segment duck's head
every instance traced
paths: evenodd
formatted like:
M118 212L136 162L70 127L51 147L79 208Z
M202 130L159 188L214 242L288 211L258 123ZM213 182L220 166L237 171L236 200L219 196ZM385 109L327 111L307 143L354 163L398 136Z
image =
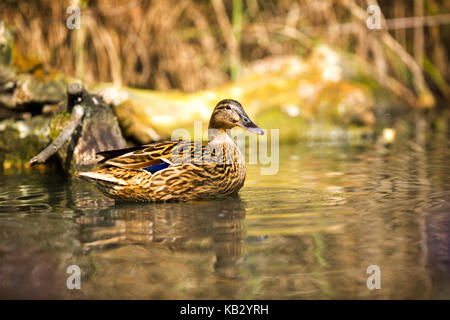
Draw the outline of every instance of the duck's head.
M224 99L219 102L216 106L212 113L209 125L209 129L215 129L223 131L230 129L237 126L241 127L253 133L263 135L265 132L252 122L249 117L244 110L242 106L238 101L230 99Z

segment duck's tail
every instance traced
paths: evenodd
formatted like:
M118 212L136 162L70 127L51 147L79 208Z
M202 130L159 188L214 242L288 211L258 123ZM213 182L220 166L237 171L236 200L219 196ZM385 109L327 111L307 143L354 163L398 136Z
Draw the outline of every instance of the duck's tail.
M128 184L124 180L117 177L110 173L101 171L88 171L84 172L78 172L77 177L81 178L90 182L97 186L100 190L107 195L112 196L118 191L124 188Z
M89 171L85 172L81 172L77 173L77 176L88 181L97 183L100 182L117 185L126 185L125 181L114 176L114 175L103 172L95 171Z

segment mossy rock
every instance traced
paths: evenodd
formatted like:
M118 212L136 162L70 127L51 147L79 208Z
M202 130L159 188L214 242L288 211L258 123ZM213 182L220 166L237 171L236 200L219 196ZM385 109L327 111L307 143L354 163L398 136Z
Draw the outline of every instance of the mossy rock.
M48 145L51 141L49 137L49 125L51 119L43 116L37 116L27 120L16 121L10 120L5 120L0 122L0 162L8 161L20 164L26 164L26 162Z

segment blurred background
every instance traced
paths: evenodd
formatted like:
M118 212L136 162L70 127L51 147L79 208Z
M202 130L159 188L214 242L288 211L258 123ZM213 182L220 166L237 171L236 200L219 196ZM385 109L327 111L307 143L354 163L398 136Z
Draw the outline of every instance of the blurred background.
M291 55L306 57L317 45L326 44L355 55L366 63L376 75L394 83L406 94L420 95L429 90L438 97L448 97L450 77L448 63L450 11L450 3L444 0L382 1L349 0L333 1L293 1L223 0L201 1L188 0L178 1L97 1L1 1L1 20L14 28L19 52L38 58L44 65L89 82L113 82L128 86L162 90L179 89L187 93L217 86L240 76L242 67L264 58ZM66 10L72 3L80 6L81 30L73 32L64 23L69 16ZM369 30L366 24L368 6L376 4L381 10L381 30ZM433 103L426 101L427 106Z
M448 59L450 31L450 3L443 0L388 1L356 0L326 1L262 1L254 0L170 1L99 1L3 1L0 7L0 18L13 37L16 50L12 63L20 70L40 75L56 70L68 77L80 79L96 92L106 88L100 84L108 83L117 90L106 94L116 107L126 100L132 102L115 109L126 136L140 143L166 138L175 127L189 126L196 117L206 121L212 106L223 97L232 97L241 101L265 127L278 127L286 122L290 124L281 139L296 140L309 136L326 137L330 127L350 129L350 125L373 127L377 120L381 127L392 127L395 116L409 114L410 110L446 108L450 95L450 75ZM147 89L170 93L157 95L123 89L127 87ZM79 28L69 28L68 23L74 23L74 14L79 16ZM192 111L183 115L186 122L176 116L184 108ZM147 119L156 112L165 120ZM356 135L367 134L369 130L357 131ZM127 122L140 123L140 129ZM80 12L75 12L71 5L76 5Z
M286 0L46 1L0 1L0 227L0 298L57 298L304 299L450 299L450 180L449 99L450 1L438 0L385 1L365 0ZM239 99L254 122L264 129L279 129L279 169L275 175L261 175L262 164L248 164L245 186L237 199L209 202L133 205L116 205L88 184L53 173L58 169L72 175L69 141L47 165L30 168L26 162L54 140L70 117L65 107L67 84L80 81L90 93L99 94L84 101L86 110L81 137L73 143L117 140L118 144L141 144L170 138L174 128L192 129L194 120L202 120L205 126L216 103L225 98ZM82 291L68 291L65 286L67 265L78 264L83 269ZM368 265L379 265L382 273L382 290L368 290L366 285ZM75 24L79 7L79 29Z

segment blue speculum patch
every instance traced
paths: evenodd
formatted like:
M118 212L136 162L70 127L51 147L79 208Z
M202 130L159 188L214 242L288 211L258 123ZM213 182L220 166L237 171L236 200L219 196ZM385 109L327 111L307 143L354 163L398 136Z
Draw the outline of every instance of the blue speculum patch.
M151 166L142 169L154 174L156 172L164 169L168 167L170 165L167 163L163 163Z

